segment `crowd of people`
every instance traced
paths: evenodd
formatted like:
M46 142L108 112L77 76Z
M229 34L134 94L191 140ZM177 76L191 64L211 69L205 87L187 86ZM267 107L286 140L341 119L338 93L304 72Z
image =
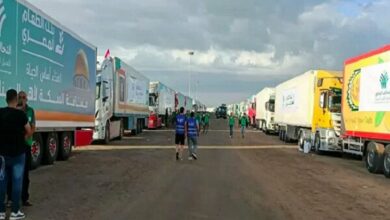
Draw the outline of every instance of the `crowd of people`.
M29 206L33 205L29 201L29 173L31 162L31 146L33 142L32 136L35 130L35 116L33 108L27 105L27 94L23 91L17 92L16 90L11 89L6 92L6 100L7 106L0 109L0 182L0 210L0 220L6 219L6 207L11 208L10 220L25 219L25 215L21 210L21 206Z

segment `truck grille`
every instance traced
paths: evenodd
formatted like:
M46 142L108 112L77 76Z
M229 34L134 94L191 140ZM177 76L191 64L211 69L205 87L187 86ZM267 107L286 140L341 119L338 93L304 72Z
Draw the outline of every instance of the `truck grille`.
M337 136L340 136L341 130L341 113L332 113L332 122L334 130Z

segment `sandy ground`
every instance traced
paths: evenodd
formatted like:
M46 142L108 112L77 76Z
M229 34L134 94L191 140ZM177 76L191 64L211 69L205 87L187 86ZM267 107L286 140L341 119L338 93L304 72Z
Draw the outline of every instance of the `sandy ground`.
M390 197L389 180L380 175L374 175L367 172L362 162L355 159L346 159L336 155L317 156L298 152L295 146L282 144L276 136L267 136L257 131L248 131L244 140L236 133L233 139L229 139L225 120L213 120L210 133L200 136L199 160L175 162L172 141L174 131L147 131L140 135L113 142L108 146L93 146L75 151L69 161L59 162L52 166L44 166L31 172L31 201L35 206L24 209L28 219L143 219L266 219L389 219Z

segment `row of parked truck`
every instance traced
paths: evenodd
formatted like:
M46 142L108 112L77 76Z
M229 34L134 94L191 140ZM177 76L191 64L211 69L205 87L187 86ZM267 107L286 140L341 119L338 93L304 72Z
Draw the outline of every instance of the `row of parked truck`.
M318 154L326 151L352 154L362 156L369 171L373 173L384 173L386 177L390 177L390 86L389 82L390 70L390 44L383 47L346 60L344 64L344 71L312 70L296 76L272 88L265 88L252 98L241 104L229 105L229 111L238 114L245 112L249 114L251 108L256 109L254 118L256 126L265 132L278 134L280 139L286 142L296 141L301 149L307 144Z
M51 164L57 159L58 153L63 160L68 158L73 146L89 145L93 140L107 143L114 138L121 139L126 130L138 133L148 126L151 110L152 114L165 115L167 110L169 115L179 106L183 106L188 110L205 108L201 103L170 89L159 82L150 83L149 79L117 57L106 56L102 62L97 62L97 48L32 5L24 0L0 1L0 100L1 106L5 106L5 94L8 89L24 90L28 95L28 102L35 110L37 127L32 148L32 163L34 168L42 163ZM150 99L153 106L149 107Z

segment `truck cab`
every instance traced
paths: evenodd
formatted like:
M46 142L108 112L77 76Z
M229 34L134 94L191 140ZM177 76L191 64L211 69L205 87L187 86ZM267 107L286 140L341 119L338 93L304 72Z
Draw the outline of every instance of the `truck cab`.
M275 95L272 95L268 98L270 99L266 102L265 103L265 110L264 114L265 118L265 121L260 125L262 130L267 134L271 132L276 132L277 130L277 125L276 125L274 120L275 108Z
M104 61L100 67L98 65L97 72L96 90L95 113L95 128L93 136L93 140L104 140L107 144L113 136L110 132L110 120L113 116L113 72L112 74L113 68L113 63L111 62Z
M341 110L342 80L341 76L321 76L320 73L315 87L314 106L311 137L312 143L316 152L325 151L332 151L341 152L341 147L339 140L341 129Z

